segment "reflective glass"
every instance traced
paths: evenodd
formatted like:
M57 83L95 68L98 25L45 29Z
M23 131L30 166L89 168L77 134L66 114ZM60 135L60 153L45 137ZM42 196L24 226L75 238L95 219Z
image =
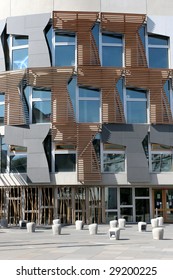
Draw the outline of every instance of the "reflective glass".
M116 46L103 46L102 49L102 65L105 66L121 67L122 65L122 54L123 50L122 47Z
M164 90L166 94L169 104L170 106L170 81L167 80L164 85Z
M12 39L13 40L12 43L14 47L19 46L28 45L28 36L24 36L18 35L20 36L13 36Z
M117 188L113 188L109 187L105 189L105 208L108 209L117 209Z
M80 100L79 103L79 122L100 122L100 101L98 100Z
M148 38L148 43L152 45L161 45L168 46L168 38L163 36L159 36L153 35L155 36L149 35Z
M74 112L74 116L76 116L76 84L77 82L75 76L68 84L68 90L70 97L73 107Z
M60 46L56 46L55 49L55 66L74 66L75 64L75 46L71 45L64 45Z
M1 173L5 173L6 172L7 164L7 153L8 147L4 142L4 137L1 137Z
M167 172L172 171L172 154L152 154L152 171L155 172Z
M0 125L4 125L4 115L5 105L0 105Z
M124 104L123 89L123 79L119 79L116 85L116 87L118 91L122 104Z
M44 98L42 99L46 98L50 99L51 97L51 91L47 90L35 89L33 89L32 97L35 98L42 98L40 99Z
M149 223L150 221L150 203L149 199L135 199L135 206L136 214L135 212L136 216L136 222L140 222L141 221Z
M168 68L168 49L160 48L149 48L149 67L154 68Z
M14 70L27 68L28 64L28 50L27 48L25 49L19 49L13 50L12 55L12 69Z
M80 98L85 97L90 98L92 97L95 98L93 97L100 98L100 92L98 90L83 88L79 88L79 97L82 97Z
M135 196L138 197L149 197L149 188L135 188Z
M117 172L124 172L125 170L125 155L123 154L104 154L103 157L103 171L106 172L116 173Z
M32 102L32 122L35 123L43 123L50 122L51 112L51 101L36 101Z
M99 49L99 24L95 24L93 28L92 29L92 33L94 37L94 39L96 43L97 48Z
M113 34L102 34L102 43L118 44L122 44L122 35L118 35L117 33L117 35Z
M74 154L56 154L55 157L55 172L72 172L76 171L76 155Z
M120 188L120 204L123 205L132 205L132 188Z
M143 101L128 101L127 104L127 123L147 123L147 102Z
M141 90L130 89L126 89L126 96L129 98L135 98L146 99L146 92Z
M13 155L15 156L10 156L10 172L17 173L17 172L22 173L26 173L27 171L27 156L25 155Z
M120 216L126 220L126 222L132 222L133 220L133 208L129 207L124 207L126 208L122 207L124 208L120 208Z
M75 35L73 34L64 34L56 33L55 36L55 42L58 43L56 42L61 42L66 43L64 42L68 43L66 42L71 43L75 43Z

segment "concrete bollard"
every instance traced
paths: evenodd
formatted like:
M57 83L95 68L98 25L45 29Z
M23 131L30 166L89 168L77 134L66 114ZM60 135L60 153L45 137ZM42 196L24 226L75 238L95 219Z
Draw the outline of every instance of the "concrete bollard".
M116 228L110 228L109 231L109 238L112 239L119 240L120 236L120 228L114 227Z
M162 227L164 222L164 221L163 217L158 217L156 218L158 221L158 226Z
M123 218L119 218L118 220L118 224L119 228L125 228L126 222L127 221Z
M90 224L89 227L89 231L90 235L94 235L97 234L98 228L98 224L96 223L92 223L94 224Z
M52 225L53 236L54 235L60 235L61 233L61 224L56 224Z
M147 223L145 222L138 222L138 231L141 232L146 231L147 227Z
M76 220L75 223L76 226L76 230L82 230L83 228L83 221L81 220Z
M28 233L35 232L36 224L34 222L30 222L28 223L27 224L27 231Z
M152 231L153 239L162 240L163 238L164 233L164 229L160 227L159 228L157 227L153 228Z
M112 228L117 227L118 223L118 221L116 220L112 220L109 222L110 228Z
M25 220L21 220L20 219L19 224L20 229L26 229L27 222Z
M53 225L57 224L61 224L61 220L59 219L54 219L53 221Z
M153 218L152 220L151 218L151 224L152 228L158 227L158 219L157 218Z

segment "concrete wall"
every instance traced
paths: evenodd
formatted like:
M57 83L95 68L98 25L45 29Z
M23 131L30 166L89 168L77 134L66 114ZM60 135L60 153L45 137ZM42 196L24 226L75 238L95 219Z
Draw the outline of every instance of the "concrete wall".
M173 1L171 0L126 0L4 0L0 0L0 19L12 16L25 15L29 14L46 13L54 11L52 10L69 11L103 11L107 12L128 13L142 13L152 15L172 15L173 5Z

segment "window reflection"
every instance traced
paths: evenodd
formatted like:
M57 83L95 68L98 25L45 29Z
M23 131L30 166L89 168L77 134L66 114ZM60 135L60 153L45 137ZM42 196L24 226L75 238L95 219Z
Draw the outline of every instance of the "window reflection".
M11 155L10 158L10 172L16 173L20 172L18 173L26 173L27 171L27 156L25 155Z
M75 35L73 34L66 34L56 33L55 36L55 66L74 66L75 64Z
M71 154L55 154L55 172L75 172L76 170L76 156L77 155L69 153Z

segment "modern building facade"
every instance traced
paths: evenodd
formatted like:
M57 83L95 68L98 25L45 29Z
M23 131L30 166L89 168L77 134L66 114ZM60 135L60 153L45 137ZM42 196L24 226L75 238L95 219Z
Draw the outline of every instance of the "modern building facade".
M164 217L165 222L173 223L173 29L173 2L169 0L157 0L157 4L151 0L53 0L12 0L4 1L0 0L0 118L0 219L6 218L10 224L16 224L22 219L40 224L51 224L54 218L61 218L62 223L70 224L81 218L87 224L93 222L106 223L115 218L125 217L128 223L142 221L149 222L152 217L159 215Z

